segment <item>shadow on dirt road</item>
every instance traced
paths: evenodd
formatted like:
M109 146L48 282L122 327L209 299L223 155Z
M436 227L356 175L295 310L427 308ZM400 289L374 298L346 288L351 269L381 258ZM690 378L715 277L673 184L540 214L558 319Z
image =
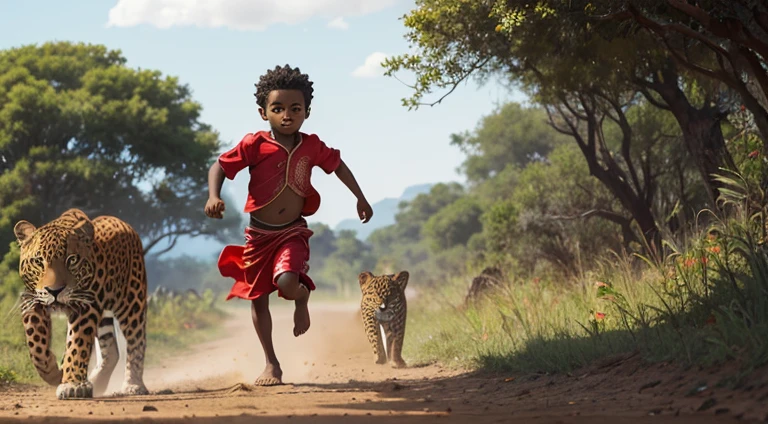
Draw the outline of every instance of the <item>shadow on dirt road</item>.
M221 340L208 343L146 371L146 381L153 395L134 397L109 397L89 400L57 401L51 387L14 387L0 392L0 422L55 423L87 422L242 423L364 423L368 424L445 422L478 424L493 423L709 423L762 422L767 412L768 387L765 372L750 379L754 383L736 391L712 386L734 370L726 368L684 371L667 364L647 365L636 355L627 354L597 363L572 375L507 375L462 372L433 365L398 370L374 364L355 305L312 305L313 327L308 334L295 339L291 334L291 307L274 309L275 342L285 373L283 387L254 387L249 385L261 371L264 361L247 309L236 310L233 318L223 327Z

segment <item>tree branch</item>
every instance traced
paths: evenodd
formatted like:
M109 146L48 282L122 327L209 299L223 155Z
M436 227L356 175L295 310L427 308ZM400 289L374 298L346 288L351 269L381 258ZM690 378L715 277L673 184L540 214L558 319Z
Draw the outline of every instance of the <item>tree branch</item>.
M603 218L621 225L628 225L631 223L631 219L617 213L608 210L592 209L591 210L575 215L547 215L546 218L553 220L564 221L590 218L595 216Z
M621 226L625 243L632 241L639 242L631 227L632 220L612 211L596 209L593 209L573 216L551 215L544 217L547 219L557 221L564 221L582 219L588 219L592 217L599 217L615 223Z
M638 195L642 195L642 187L631 156L631 151L632 129L622 109L622 106L614 99L609 97L598 91L596 95L604 99L612 108L617 115L615 119L609 114L607 114L608 117L618 124L622 132L621 151L633 183L638 194Z
M143 255L145 255L161 241L169 237L177 237L183 235L188 235L191 237L196 237L204 234L205 233L196 230L188 229L183 230L179 230L169 231L157 237L145 245L143 252ZM168 250L164 250L157 254L159 255L166 252ZM175 239L172 243L172 245L175 244Z
M660 109L670 111L671 107L668 104L660 102L654 98L652 94L648 91L647 86L648 88L648 82L638 79L636 83L638 84L638 90L650 104Z
M419 105L432 107L437 105L441 103L444 99L454 92L457 87L463 82L473 73L477 70L485 66L491 59L490 55L488 58L481 60L476 61L460 78L452 83L449 91L442 96L437 100L431 103L418 103Z
M697 40L701 42L714 52L722 55L729 58L728 52L716 43L711 40L700 33L695 31L689 27L678 23L662 24L655 21L643 15L633 4L629 3L628 10L639 24L655 32L662 37L666 39L665 34L669 31L673 31Z
M699 22L709 31L716 36L732 41L754 50L763 56L768 56L768 45L755 36L738 20L726 17L715 19L702 9L697 6L681 0L667 0L668 4ZM690 30L696 34L701 33Z

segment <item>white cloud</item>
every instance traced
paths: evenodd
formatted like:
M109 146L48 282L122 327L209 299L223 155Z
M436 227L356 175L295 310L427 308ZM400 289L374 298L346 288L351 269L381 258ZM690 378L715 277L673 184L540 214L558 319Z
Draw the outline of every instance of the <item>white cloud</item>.
M380 52L374 52L367 57L362 65L358 67L352 72L352 76L360 78L374 78L383 75L384 70L381 63L387 58L387 54Z
M395 4L398 0L213 0L118 0L116 5L110 9L107 26L126 27L149 24L159 28L169 28L174 26L223 27L239 30L264 30L272 24L296 24L315 17L336 18L330 22L340 25L346 25L342 17L359 16L379 11Z
M349 28L349 24L345 21L343 17L337 17L328 23L328 27L331 28L336 29L345 30Z

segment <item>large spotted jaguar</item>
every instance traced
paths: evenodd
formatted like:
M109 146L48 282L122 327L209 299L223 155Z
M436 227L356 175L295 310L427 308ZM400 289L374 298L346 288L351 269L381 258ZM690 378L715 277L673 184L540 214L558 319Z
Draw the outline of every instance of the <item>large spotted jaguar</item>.
M362 292L361 311L365 332L372 347L377 364L385 364L389 360L393 368L404 368L406 364L401 355L405 331L407 307L405 292L409 277L409 273L404 270L395 275L387 275L375 276L370 272L364 272L359 275L359 282ZM386 340L387 347L385 352L381 329Z
M47 383L57 386L56 394L59 399L88 398L104 393L119 356L115 335L114 319L127 340L125 378L122 389L124 394L147 394L143 379L144 358L146 345L146 320L147 288L142 243L137 233L126 223L115 217L101 216L91 220L80 210L70 209L57 218L38 228L26 221L19 221L14 228L21 252L19 272L26 288L21 296L21 312L31 359L39 374ZM60 367L50 350L52 310L66 313L68 321L65 355ZM101 361L89 379L87 373L95 338L98 338Z

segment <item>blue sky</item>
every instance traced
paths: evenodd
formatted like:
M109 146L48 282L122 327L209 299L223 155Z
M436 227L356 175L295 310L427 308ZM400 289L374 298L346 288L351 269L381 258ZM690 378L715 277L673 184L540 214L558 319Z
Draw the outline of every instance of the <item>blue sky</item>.
M193 89L193 97L203 105L202 120L217 129L228 148L238 142L244 134L267 128L258 116L253 94L254 84L266 69L287 63L301 68L316 84L311 116L301 130L317 134L329 145L339 149L371 203L387 197L398 197L407 186L429 182L464 181L456 171L463 159L461 151L449 145L450 134L474 128L481 117L491 112L498 103L523 98L492 82L481 87L472 82L459 88L439 106L409 111L400 103L410 90L395 79L380 75L381 69L358 70L368 58L405 53L410 48L403 37L405 30L400 17L416 6L413 0L214 0L192 2L185 0L80 0L76 2L45 0L4 0L0 2L0 49L55 40L90 42L121 50L129 66L155 69L178 78ZM354 198L340 181L316 168L312 179L323 200L320 211L308 220L333 224L356 215ZM228 205L229 212L242 211L247 181L245 172L233 182L226 181L224 189L233 193L235 204ZM399 76L408 82L409 74Z

